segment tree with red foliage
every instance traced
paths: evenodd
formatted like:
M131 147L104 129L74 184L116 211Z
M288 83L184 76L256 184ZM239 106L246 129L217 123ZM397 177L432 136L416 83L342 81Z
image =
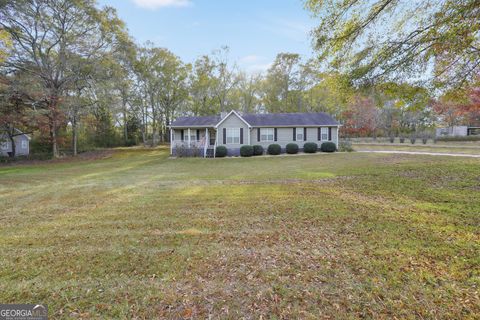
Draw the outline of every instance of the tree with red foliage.
M468 97L469 96L470 103L465 106L464 107L464 112L469 125L472 126L480 126L480 87L475 87L470 90Z
M346 135L350 135L363 136L372 135L375 137L379 122L379 111L376 106L373 98L359 95L356 95L348 106L346 111L343 112L342 116L345 120L342 130Z
M460 125L479 126L480 124L480 87L474 87L467 90L466 97L459 96L458 94L448 94L438 100L433 106L434 111L440 116L442 121L448 126Z

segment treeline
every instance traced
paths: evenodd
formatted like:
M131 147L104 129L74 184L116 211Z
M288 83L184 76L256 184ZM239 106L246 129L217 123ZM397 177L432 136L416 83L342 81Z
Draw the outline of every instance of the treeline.
M138 144L155 145L169 140L167 125L179 115L210 115L233 109L245 112L328 112L344 123L343 135L389 135L426 130L442 119L452 124L478 121L478 115L474 109L469 109L478 93L474 87L454 103L446 96L436 100L426 87L398 82L386 82L371 84L356 84L347 74L334 71L325 72L317 59L305 59L295 53L280 53L267 71L262 73L246 73L230 60L227 46L200 57L192 63L186 63L168 49L156 47L150 43L139 45L130 37L124 24L110 7L100 9L94 0L21 0L0 3L0 56L1 62L0 85L0 129L11 138L16 134L14 127L33 135L32 150L50 152L56 157L64 153L73 153L99 147L129 146Z

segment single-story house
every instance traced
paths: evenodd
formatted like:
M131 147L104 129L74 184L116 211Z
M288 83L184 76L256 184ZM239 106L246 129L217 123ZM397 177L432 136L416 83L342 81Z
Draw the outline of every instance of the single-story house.
M19 130L18 129L14 129L16 133L13 138L15 143L15 150L16 156L22 156L29 155L29 149L30 137ZM12 151L12 144L6 133L0 132L0 156L8 156Z
M225 113L217 116L181 117L172 122L170 126L171 155L177 155L181 152L188 155L196 155L205 157L214 156L216 146L226 146L229 156L238 156L242 145L262 145L265 149L271 144L279 144L284 152L287 144L292 143L298 144L301 150L305 142L314 142L320 145L324 142L330 141L336 144L338 149L338 132L340 125L336 120L326 113L287 113L265 114L242 114L233 110L227 114Z

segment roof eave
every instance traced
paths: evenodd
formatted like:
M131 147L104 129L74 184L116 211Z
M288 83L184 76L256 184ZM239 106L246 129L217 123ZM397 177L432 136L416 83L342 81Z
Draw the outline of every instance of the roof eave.
M213 128L215 127L214 123L213 125L170 125L166 127L168 128L201 128Z
M307 125L297 124L283 125L267 124L264 124L260 125L254 125L250 126L253 128L266 127L288 128L295 127L339 127L343 125L337 124L325 124L311 125L313 124Z

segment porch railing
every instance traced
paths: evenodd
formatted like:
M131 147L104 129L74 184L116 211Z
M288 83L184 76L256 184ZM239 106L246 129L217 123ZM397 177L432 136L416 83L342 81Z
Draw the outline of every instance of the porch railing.
M205 128L205 132L203 136L199 135L199 129L195 129L197 134L192 136L191 134L191 130L189 127L187 134L182 134L182 140L176 140L174 130L171 131L171 153L174 154L174 153L178 155L179 152L186 155L186 156L190 155L207 157L212 155L209 153L213 147L213 157L215 157L215 150L217 146L217 140L216 138L217 132L210 130L213 128ZM202 139L197 140L197 137Z
M191 140L190 143L187 141L176 141L173 143L173 147L177 149L179 148L192 149L196 149L200 151L205 158L207 155L207 151L209 147L209 144L205 138L200 139L202 140Z
M178 147L191 148L203 149L204 145L204 142L201 140L191 140L190 143L187 141L175 141L174 143L174 147Z

